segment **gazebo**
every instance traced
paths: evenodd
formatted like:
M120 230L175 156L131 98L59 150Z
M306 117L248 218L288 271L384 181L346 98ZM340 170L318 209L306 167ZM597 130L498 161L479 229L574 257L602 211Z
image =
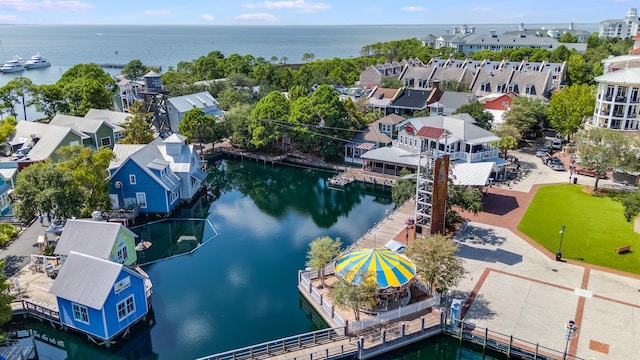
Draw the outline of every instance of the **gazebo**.
M376 296L376 303L386 308L389 301L404 303L408 303L410 296L409 287L415 276L415 265L405 256L394 252L388 249L372 248L363 248L351 251L342 255L336 260L335 267L336 274L347 282L357 285L361 283L365 277L356 275L362 273L371 274L375 277L378 293Z

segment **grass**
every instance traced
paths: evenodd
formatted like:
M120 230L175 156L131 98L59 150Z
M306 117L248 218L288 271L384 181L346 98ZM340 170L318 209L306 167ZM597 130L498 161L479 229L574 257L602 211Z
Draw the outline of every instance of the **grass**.
M558 249L561 237L560 230L562 225L566 226L562 242L562 258L581 261L592 264L633 273L640 274L640 234L634 232L634 224L626 222L623 213L623 206L612 197L592 195L584 192L581 187L573 185L555 185L540 187L520 223L518 229L554 254ZM631 251L623 254L617 254L615 249L631 244Z

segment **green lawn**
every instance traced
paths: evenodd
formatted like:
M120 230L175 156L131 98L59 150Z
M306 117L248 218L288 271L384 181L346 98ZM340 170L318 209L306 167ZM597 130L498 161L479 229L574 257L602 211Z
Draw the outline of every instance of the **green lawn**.
M625 221L622 204L607 196L593 196L582 191L581 187L567 184L540 187L520 223L518 229L553 253L557 252L560 241L560 230L562 225L566 226L562 244L562 258L577 260L592 264L633 273L640 274L640 234L634 233L633 224ZM631 252L618 255L614 249L631 244Z

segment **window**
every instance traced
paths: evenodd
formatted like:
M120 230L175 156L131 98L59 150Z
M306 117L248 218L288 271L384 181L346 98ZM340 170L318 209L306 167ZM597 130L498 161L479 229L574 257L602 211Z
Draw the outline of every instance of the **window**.
M89 324L88 311L86 307L75 303L72 303L72 308L74 320L85 324Z
M135 306L134 297L135 296L131 295L124 300L118 303L117 304L118 320L121 321L127 317L135 312Z
M146 193L136 193L136 201L140 208L146 209L147 208L146 197Z
M119 248L117 252L117 262L122 264L123 263L128 259L128 250L126 244L122 243Z
M178 197L178 196L177 192L171 192L170 195L170 203L173 203Z
M134 175L129 175L129 180L131 185L135 185L136 183L136 176Z
M105 138L101 138L101 142L102 146L106 147L111 145L111 141L110 137L103 137Z

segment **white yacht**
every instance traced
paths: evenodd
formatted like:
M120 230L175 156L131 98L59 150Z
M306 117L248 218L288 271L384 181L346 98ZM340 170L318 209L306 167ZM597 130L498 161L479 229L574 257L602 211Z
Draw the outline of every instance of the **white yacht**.
M11 73L24 71L25 69L23 62L20 58L17 57L11 60L7 60L1 67L0 65L0 72L7 73Z
M51 63L45 58L38 53L38 54L34 55L28 60L24 63L24 67L27 69L32 69L46 67L51 66Z

